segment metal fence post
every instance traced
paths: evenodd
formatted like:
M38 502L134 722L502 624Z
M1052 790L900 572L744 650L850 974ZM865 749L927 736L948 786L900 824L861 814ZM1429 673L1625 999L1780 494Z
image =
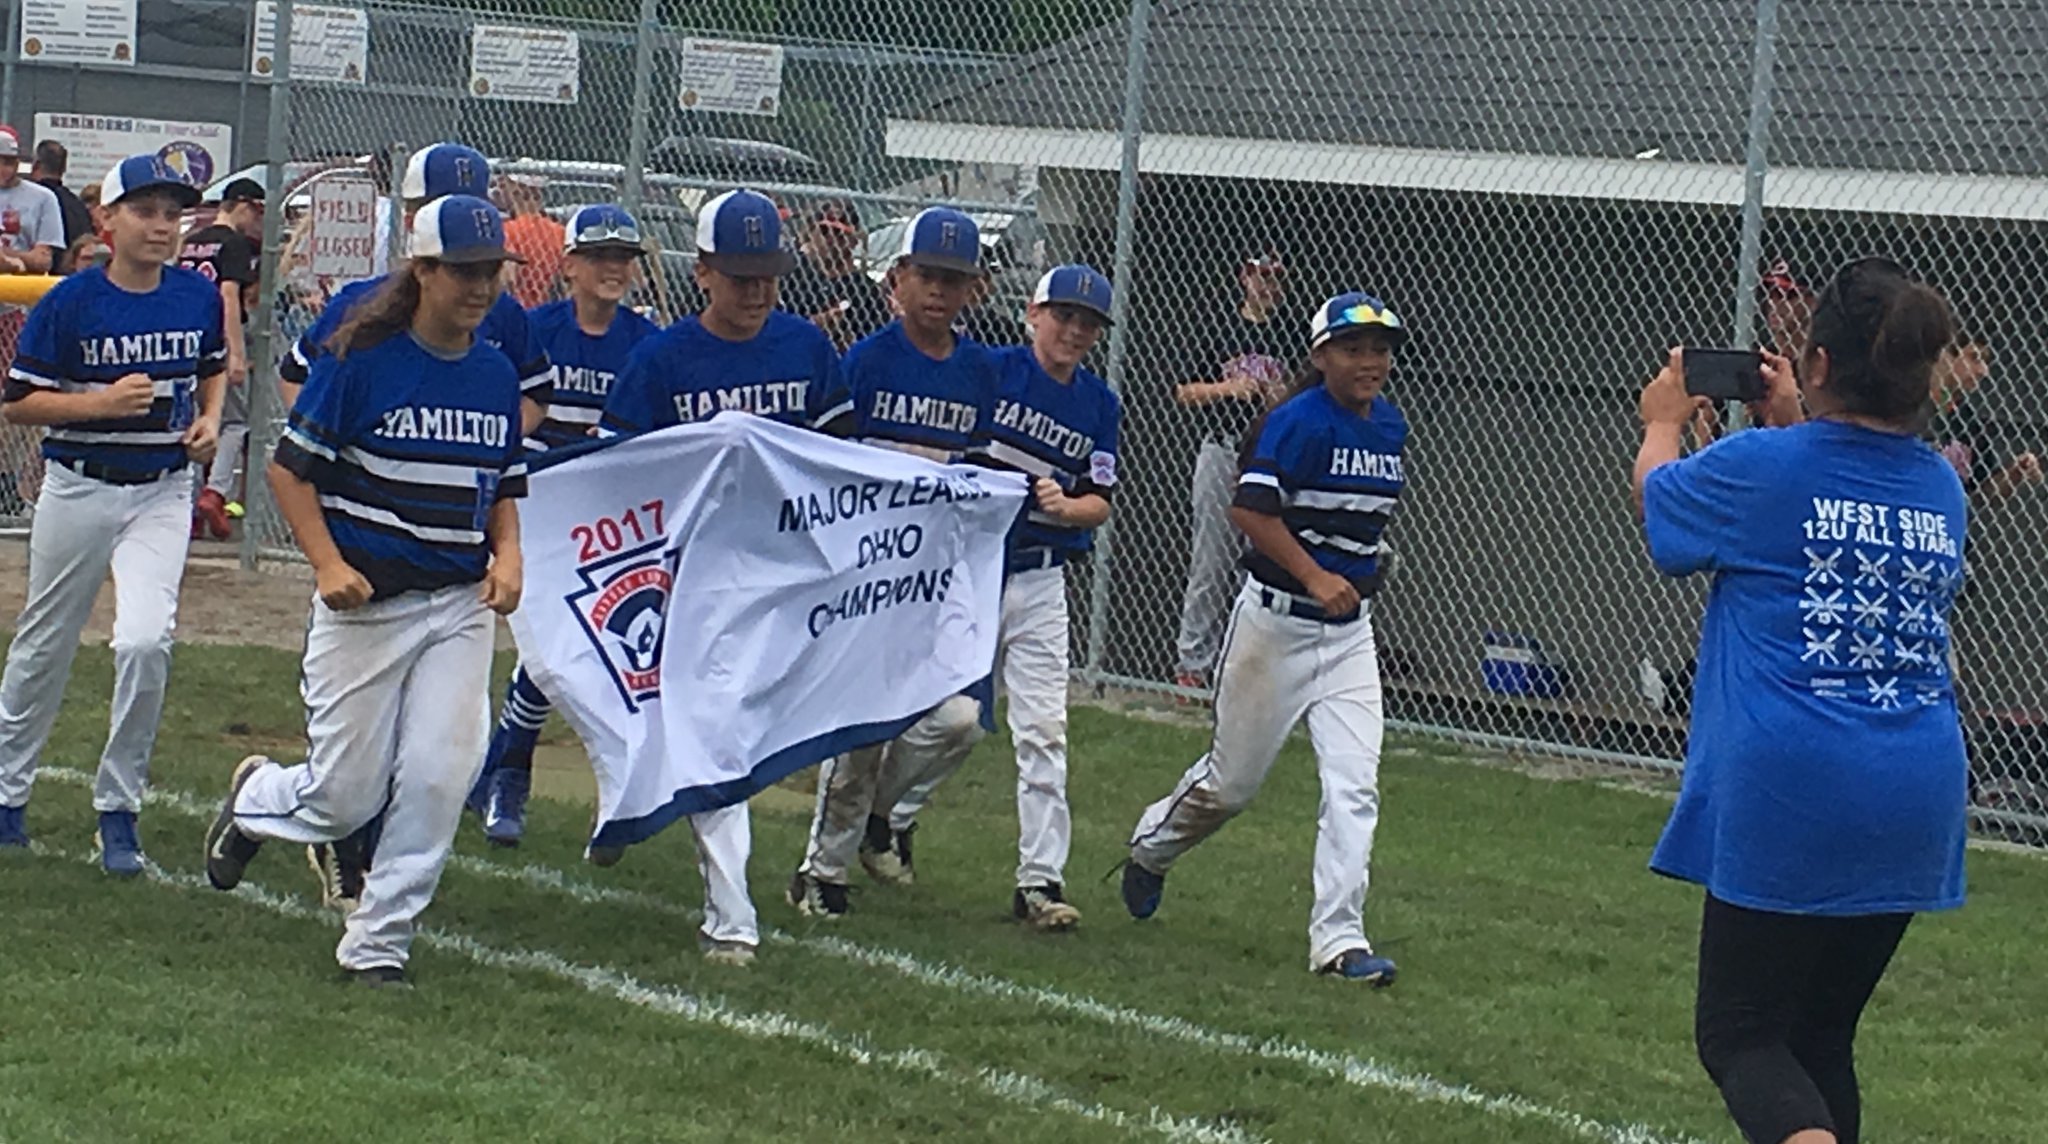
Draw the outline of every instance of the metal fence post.
M0 122L12 123L12 101L20 43L20 23L25 0L3 0L7 4L6 39L4 62L0 62Z
M1779 0L1758 0L1743 191L1737 285L1731 346L1754 345L1757 294L1760 271L1763 199L1774 97L1774 76ZM1747 409L1739 403L1730 403L1727 415L1730 426L1740 428L1747 420Z
M621 190L621 201L626 210L637 214L643 203L643 177L649 143L652 79L656 55L656 42L661 33L658 11L659 0L641 0L635 48L635 66L629 139Z
M253 570L259 561L262 538L270 533L269 522L276 509L262 482L268 459L262 448L270 436L269 428L278 418L277 328L279 300L285 286L282 259L286 167L292 155L290 114L293 0L278 0L266 132L265 198L271 209L265 211L259 278L259 306L254 317L248 384L249 453L245 468L245 502L247 506L240 546L240 565Z
M1144 106L1145 74L1148 59L1150 0L1131 0L1126 61L1127 71L1120 131L1122 144L1115 222L1115 241L1112 272L1114 288L1106 380L1112 391L1122 395L1128 358L1135 233L1135 215ZM1116 528L1113 517L1098 530L1091 578L1086 650L1083 679L1099 685L1102 678L1110 607L1109 590Z

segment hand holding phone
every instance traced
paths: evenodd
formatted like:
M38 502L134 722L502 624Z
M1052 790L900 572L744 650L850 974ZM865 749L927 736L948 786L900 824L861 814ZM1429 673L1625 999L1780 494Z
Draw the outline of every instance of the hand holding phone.
M1755 402L1767 396L1761 353L1752 349L1689 347L1683 349L1683 367L1686 393L1719 401Z

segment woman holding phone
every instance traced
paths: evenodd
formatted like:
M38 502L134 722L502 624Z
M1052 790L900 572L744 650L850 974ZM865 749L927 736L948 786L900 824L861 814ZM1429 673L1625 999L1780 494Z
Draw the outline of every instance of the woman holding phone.
M1747 1140L1772 1144L1852 1144L1860 1138L1860 1099L1852 1049L1859 1020L1915 913L1962 904L1967 768L1947 655L1947 613L1961 583L1967 513L1961 485L1946 461L1918 438L1932 367L1955 333L1946 301L1894 262L1868 258L1845 265L1819 294L1802 362L1764 355L1770 429L1735 434L1681 461L1681 431L1703 399L1688 394L1679 350L1640 396L1644 433L1633 481L1653 563L1668 576L1710 573L1683 790L1651 863L1656 872L1704 886L1695 1031L1698 1054Z

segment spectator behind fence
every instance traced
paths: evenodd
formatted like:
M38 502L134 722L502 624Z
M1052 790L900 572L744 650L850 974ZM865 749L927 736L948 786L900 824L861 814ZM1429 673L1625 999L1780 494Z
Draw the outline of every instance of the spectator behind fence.
M507 175L501 181L501 193L508 207L506 223L506 245L522 262L512 263L512 280L508 289L520 306L530 309L550 300L555 294L562 266L566 232L562 224L545 213L544 202L545 179L539 176Z
M1283 398L1298 348L1294 328L1277 319L1285 294L1285 269L1276 254L1264 253L1246 260L1238 269L1242 299L1200 364L1200 378L1177 386L1174 396L1181 405L1196 409L1202 435L1191 487L1190 556L1177 645L1176 684L1192 688L1208 687L1219 650L1226 616L1241 578L1236 565L1244 543L1228 516L1238 476L1237 454L1241 438L1256 418Z
M49 189L21 177L19 136L11 126L0 125L0 249L0 273L50 274L66 244L59 201Z
M880 285L863 271L856 257L863 247L864 236L856 210L848 200L832 199L818 205L808 220L801 246L802 259L783 285L782 308L807 318L824 330L841 352L893 320L889 302Z
M217 287L222 299L228 360L218 446L193 512L192 537L199 538L202 528L216 540L227 540L231 534L231 518L240 514L241 493L236 480L248 434L249 317L257 303L261 243L266 210L264 186L252 179L238 178L224 187L214 224L186 235L178 264L198 272Z
M64 245L67 249L84 237L95 232L92 215L84 201L64 184L63 179L68 167L68 152L63 144L53 139L43 139L36 144L30 179L51 191L59 205ZM59 273L69 273L74 268L67 264L59 267Z
M80 196L89 213L91 233L103 244L108 244L110 238L105 210L101 201L101 190L98 183L89 183Z
M1711 574L1682 792L1650 864L1660 873L1704 885L1695 1030L1699 1056L1749 1141L1852 1144L1860 1138L1860 1101L1852 1054L1857 1022L1915 913L1961 905L1968 772L1952 680L1946 664L1947 616L1963 577L1965 495L1950 465L1918 437L1933 366L1954 333L1946 301L1890 260L1865 259L1845 265L1819 294L1801 366L1769 353L1767 424L1790 426L1739 433L1679 461L1681 430L1699 402L1686 394L1679 350L1640 396L1644 435L1633 476L1652 560L1666 575Z
M1972 399L1990 373L1991 351L1979 338L1962 337L1944 353L1933 372L1931 395L1934 411L1924 436L1955 470L1974 506L1980 508L2042 481L2043 467L2037 454L2028 450L2008 459L2006 447L1982 420L1977 402Z

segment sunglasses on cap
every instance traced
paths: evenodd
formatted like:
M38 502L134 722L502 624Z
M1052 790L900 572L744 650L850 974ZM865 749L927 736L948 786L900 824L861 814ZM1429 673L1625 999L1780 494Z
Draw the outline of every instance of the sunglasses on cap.
M637 249L644 245L641 234L636 226L595 223L579 230L572 236L571 249L605 245L614 246L630 246Z

